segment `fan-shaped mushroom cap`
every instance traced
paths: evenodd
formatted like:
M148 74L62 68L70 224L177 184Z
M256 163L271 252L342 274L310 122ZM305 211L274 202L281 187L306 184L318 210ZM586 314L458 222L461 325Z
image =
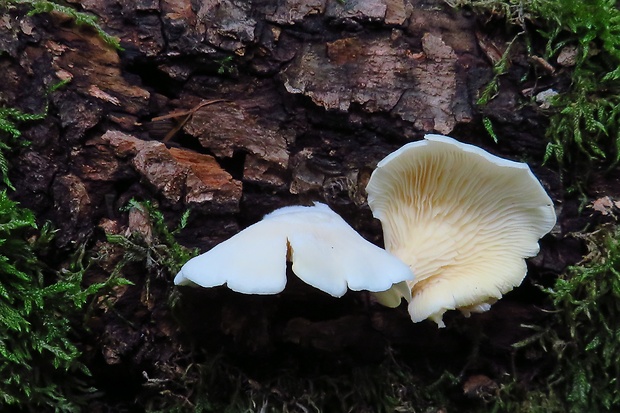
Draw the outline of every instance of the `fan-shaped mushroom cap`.
M556 218L552 201L526 164L499 158L477 147L440 135L427 135L424 140L407 144L381 161L373 173L367 186L368 202L374 214L382 223L386 249L409 265L416 275L415 280L408 282L412 296L408 309L413 321L418 322L429 317L443 327L442 316L446 310L459 309L466 314L485 311L504 294L520 284L528 271L524 258L535 256L539 250L538 240L553 228Z
M292 262L292 271L306 283L337 297L344 295L348 288L354 290L385 291L395 283L414 278L408 266L384 250L365 240L337 214L324 204L318 203L311 207L295 206L282 208L265 216L263 220L249 227L203 254L188 261L174 279L177 285L197 284L204 287L211 287L226 284L234 291L249 294L275 294L285 289L287 256Z

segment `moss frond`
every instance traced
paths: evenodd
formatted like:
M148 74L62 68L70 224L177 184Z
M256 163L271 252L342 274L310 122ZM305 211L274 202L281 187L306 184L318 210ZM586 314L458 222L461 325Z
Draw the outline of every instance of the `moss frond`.
M581 166L588 166L595 162L603 162L612 167L620 161L620 136L618 127L620 101L618 97L620 90L620 10L614 0L538 0L525 2L520 0L447 0L448 4L457 7L470 7L480 13L502 18L527 34L524 39L529 46L533 36L542 36L545 42L544 58L552 63L562 50L573 46L577 51L572 69L570 86L551 100L550 124L546 132L548 143L545 154L545 161L555 160L563 171L577 170ZM506 66L500 61L495 68L496 76L483 92L479 104L486 104L497 91L497 72Z
M19 127L22 122L34 121L42 119L47 115L47 108L42 114L26 114L15 108L0 108L0 180L9 188L14 189L8 177L9 163L6 155L14 148L18 146L24 146L29 145L27 141L20 140L21 134Z
M52 237L53 231L46 225L38 231L33 213L9 199L5 191L0 191L0 301L0 371L3 378L0 388L0 406L3 410L10 407L25 411L79 412L80 399L93 392L83 383L87 376L87 368L78 360L81 352L73 341L74 330L71 321L85 306L89 298L103 287L105 283L82 287L82 278L86 269L83 263L83 250L72 260L71 264L59 271L50 270L37 254Z
M20 4L28 5L31 9L28 14L30 16L42 13L50 13L55 12L68 16L74 20L77 25L83 25L92 28L101 38L107 44L111 47L122 52L123 49L118 38L107 33L99 24L96 17L90 14L78 11L71 7L62 5L55 2L44 0L8 0L7 3Z

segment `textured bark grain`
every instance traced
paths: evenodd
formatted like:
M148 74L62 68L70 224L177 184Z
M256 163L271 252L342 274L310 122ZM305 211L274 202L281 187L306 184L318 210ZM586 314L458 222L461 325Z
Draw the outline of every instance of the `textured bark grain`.
M188 226L176 236L181 244L204 252L280 206L326 202L367 239L381 246L381 229L367 205L365 187L378 161L401 145L430 133L444 133L515 160L528 159L559 206L560 226L543 241L541 255L530 262L529 276L524 285L494 306L490 312L467 319L454 313L447 316L448 330L438 330L430 323L411 324L403 306L392 311L379 306L365 292L351 292L340 299L330 298L297 281L290 272L287 290L274 297L248 297L219 288L203 290L178 289L177 318L173 318L168 304L173 274L151 276L148 269L130 263L122 273L135 284L116 290L110 300L113 312L100 302L90 316L86 355L96 384L109 394L119 390L116 407L146 406L160 384L156 380L171 380L188 366L188 342L194 342L203 350L228 354L244 366L318 365L330 372L338 366L381 361L389 349L395 349L423 375L447 366L465 366L476 337L485 337L477 364L467 368L494 379L510 369L511 344L527 336L521 325L543 320L545 315L535 307L545 300L534 284L546 281L580 258L580 244L563 236L583 224L576 200L564 199L562 184L553 170L539 166L544 152L544 115L523 101L517 78L506 76L499 95L482 113L476 104L479 91L492 76L492 63L478 45L476 18L438 1L400 0L203 0L119 1L71 0L70 5L98 16L102 28L120 39L124 51L111 50L93 31L56 14L27 17L25 6L11 7L0 19L0 53L0 104L36 114L48 107L48 118L24 128L23 138L32 143L10 157L14 197L59 229L56 241L59 255L84 242L89 251L107 251L109 262L101 262L89 271L89 282L101 281L113 271L123 252L106 241L105 234L126 234L129 227L145 229L120 208L132 198L156 203L172 227L185 209L193 208ZM495 145L481 125L482 114L493 119L502 139ZM606 191L612 186L602 179L598 187ZM56 90L51 87L62 81L68 82Z

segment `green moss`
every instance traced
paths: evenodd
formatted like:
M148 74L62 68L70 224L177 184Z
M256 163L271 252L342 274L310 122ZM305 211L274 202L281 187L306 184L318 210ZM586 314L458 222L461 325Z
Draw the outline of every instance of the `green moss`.
M30 142L20 139L21 133L18 127L21 123L43 119L47 114L47 110L40 114L26 114L15 108L0 108L0 180L9 188L13 189L11 182L9 181L8 174L9 165L7 156L14 148L26 146Z
M502 385L496 400L489 408L480 410L480 412L501 413L566 413L566 408L564 402L557 394L539 389L529 389L525 388L515 381Z
M503 387L492 411L498 412L597 413L616 412L620 400L620 227L604 227L593 233L584 236L589 248L589 253L580 264L569 268L556 282L553 288L547 289L552 305L546 324L527 326L535 333L528 339L514 345L518 349L535 350L543 354L545 362L550 366L546 375L540 377L526 388L515 379Z
M143 232L135 231L127 236L123 235L107 234L107 240L113 245L121 246L124 252L123 257L114 270L114 274L120 274L125 266L131 263L143 264L148 273L157 277L170 279L180 270L181 266L198 253L182 246L175 240L175 235L186 226L190 211L189 209L182 215L178 225L175 229L169 229L162 214L151 201L137 201L132 198L124 210L142 215L142 220L146 225Z
M43 13L49 13L54 12L63 14L72 18L77 25L83 25L92 28L104 41L108 45L118 50L123 50L121 46L118 38L110 35L99 25L95 16L82 12L80 12L71 7L65 6L55 2L44 0L7 0L6 3L13 4L23 4L28 5L31 9L28 15L33 15Z
M33 214L8 198L5 191L0 191L0 375L3 379L0 388L0 411L10 406L21 411L32 411L77 412L81 401L93 391L84 384L89 370L79 361L80 351L72 339L75 332L71 323L83 310L91 296L109 283L94 284L86 288L82 288L82 279L85 269L83 262L83 251L79 252L70 263L60 270L52 270L40 259L39 252L48 247L53 234L48 225L37 231Z
M462 7L466 6L495 17L502 16L525 34L526 49L530 51L531 39L535 36L543 38L546 43L542 55L548 62L554 62L561 50L569 46L577 48L570 86L551 101L552 106L549 126L546 132L548 143L545 155L545 161L555 160L563 171L576 170L578 166L590 165L594 162L604 161L609 165L615 165L620 159L620 136L618 128L620 116L620 12L614 0L540 0L523 2L519 0L449 0L449 5ZM485 104L492 96L496 83L492 82L481 94L481 104ZM506 65L497 64L496 71Z
M215 61L218 65L217 73L220 75L225 75L227 74L234 75L238 74L238 70L235 63L233 56L227 56Z
M545 158L554 158L561 164L575 165L584 157L588 160L600 160L605 159L613 165L620 161L620 137L618 128L620 117L620 99L617 94L620 90L620 12L615 1L603 0L576 1L576 0L551 3L540 10L542 16L549 16L551 29L547 36L549 57L555 56L560 49L568 45L577 46L579 51L572 77L572 85L568 91L561 94L552 102L557 111L552 117L547 134L550 141Z
M572 413L583 412L612 412L620 403L620 228L605 227L585 237L589 245L589 253L582 264L570 268L566 274L557 281L553 289L549 291L557 311L557 322L565 330L555 329L550 333L550 342L558 358L559 364L557 371L551 379L557 381L558 393L566 395L567 411Z
M35 217L30 210L22 208L8 197L6 189L0 191L0 375L2 379L0 387L0 410L32 412L78 412L82 403L92 396L94 390L87 385L88 370L79 360L81 353L75 340L77 336L73 323L79 320L92 296L122 283L122 280L111 278L105 282L93 284L87 287L82 286L83 276L86 270L84 246L76 251L73 257L67 257L59 269L47 263L46 257L57 255L50 251L54 232L48 224L38 229ZM47 114L26 114L14 108L0 108L0 176L5 186L13 188L8 178L9 165L7 157L13 150L29 143L21 139L20 123L42 119Z

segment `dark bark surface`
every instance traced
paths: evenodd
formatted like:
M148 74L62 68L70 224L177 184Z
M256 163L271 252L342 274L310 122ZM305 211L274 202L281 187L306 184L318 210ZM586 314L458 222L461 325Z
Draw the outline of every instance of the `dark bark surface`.
M469 318L447 313L448 329L438 330L432 322L410 323L405 306L392 310L377 305L365 292L351 292L341 299L332 298L290 278L286 291L276 296L243 296L218 287L210 290L172 289L172 273L150 279L140 266L127 266L122 274L135 284L117 289L111 300L112 310L103 305L92 313L82 338L86 362L93 374L94 384L105 392L98 411L140 411L164 389L182 397L183 390L159 381L176 377L200 352L223 353L251 377L265 377L283 367L331 374L356 365L382 362L390 349L423 377L434 377L444 368L463 369L463 379L480 374L495 380L514 365L533 375L538 367L510 346L531 333L520 325L544 322L544 296L535 284L548 285L559 272L582 257L582 245L565 235L600 217L578 214L578 200L568 198L555 170L541 166L545 145L545 115L535 104L525 104L518 76L528 65L515 59L511 75L502 80L500 95L482 110L475 105L479 91L493 76L486 35L503 45L511 37L500 29L488 34L474 15L436 1L396 0L256 0L71 1L72 6L97 15L105 31L120 38L124 51L114 51L91 30L55 13L26 17L26 8L8 8L0 23L1 69L0 104L39 114L49 101L49 117L25 128L23 137L32 143L10 159L14 198L59 229L55 241L59 258L84 242L92 252L105 244L105 232L121 234L138 227L121 209L131 198L154 201L173 226L187 208L192 208L189 224L176 238L183 245L205 251L280 206L325 201L368 240L381 245L380 224L370 214L364 189L377 162L393 150L430 132L446 134L511 159L528 161L558 206L558 227L542 241L541 255L529 261L529 274L524 284L483 314ZM93 266L88 283L106 278L122 253L117 247L106 262ZM495 144L481 126L482 115L492 118L501 141ZM611 193L612 182L600 180L601 193ZM169 306L170 294L177 301L174 317ZM49 89L63 79L70 82L54 91ZM467 364L474 349L478 355L474 364Z

